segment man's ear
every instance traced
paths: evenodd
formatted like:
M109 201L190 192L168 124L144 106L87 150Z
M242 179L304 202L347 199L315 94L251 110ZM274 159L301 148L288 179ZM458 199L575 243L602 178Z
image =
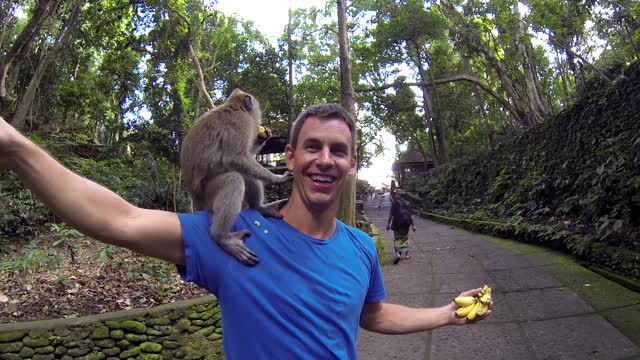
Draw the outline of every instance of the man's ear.
M357 159L354 155L351 160L351 168L349 171L349 175L353 175L354 176L356 175L357 165Z
M288 171L293 172L294 168L294 151L293 147L289 144L288 143L285 147L285 159Z

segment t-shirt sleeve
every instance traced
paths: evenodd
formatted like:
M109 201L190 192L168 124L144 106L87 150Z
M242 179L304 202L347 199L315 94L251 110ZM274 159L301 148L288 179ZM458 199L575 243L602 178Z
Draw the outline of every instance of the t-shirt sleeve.
M178 213L179 221L180 221L185 254L185 266L178 265L177 269L183 280L187 282L191 282L208 290L216 295L225 269L229 259L225 252L216 244L209 234L209 229L211 222L211 213L202 211L192 213Z
M379 302L385 299L387 295L384 285L383 277L381 267L378 256L377 252L374 244L372 252L373 256L371 275L369 286L367 293L365 297L365 303L374 303ZM371 242L375 244L375 240Z

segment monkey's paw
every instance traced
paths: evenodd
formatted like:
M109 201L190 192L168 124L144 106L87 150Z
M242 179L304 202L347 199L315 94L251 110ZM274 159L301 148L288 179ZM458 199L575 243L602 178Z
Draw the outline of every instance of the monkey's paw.
M236 232L230 233L226 236L215 238L220 246L228 253L244 264L250 266L255 266L259 261L257 255L244 244L244 238L252 233L248 229Z
M266 217L272 217L280 219L284 218L283 217L279 212L279 206L282 201L278 201L265 205L266 206L261 206L255 209L257 211L263 216Z
M284 171L286 172L281 175L280 174L281 183L286 183L284 182L292 181L294 177L294 175L293 173L289 171Z

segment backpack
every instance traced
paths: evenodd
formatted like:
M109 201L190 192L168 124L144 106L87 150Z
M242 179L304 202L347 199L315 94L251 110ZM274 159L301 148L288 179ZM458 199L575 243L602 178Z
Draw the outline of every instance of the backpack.
M411 225L412 221L412 216L408 205L404 199L398 199L395 205L395 210L393 215L393 219L392 226L394 230L403 229L407 228Z

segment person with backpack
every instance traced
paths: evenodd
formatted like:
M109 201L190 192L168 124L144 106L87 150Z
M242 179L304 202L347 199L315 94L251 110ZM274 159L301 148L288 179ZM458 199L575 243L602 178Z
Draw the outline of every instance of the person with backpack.
M413 221L408 202L400 196L400 190L396 189L391 193L392 203L387 223L387 230L392 229L394 233L394 250L396 257L393 263L397 264L403 256L406 260L410 258L408 254L410 248L409 243L409 230L411 227L415 233L416 230Z

